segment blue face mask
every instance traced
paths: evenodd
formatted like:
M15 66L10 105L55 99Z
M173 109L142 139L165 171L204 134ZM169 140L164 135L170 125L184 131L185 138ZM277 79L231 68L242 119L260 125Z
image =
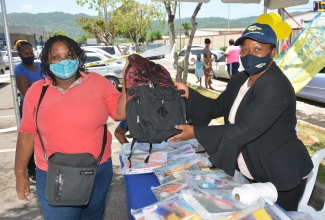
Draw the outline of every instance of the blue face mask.
M245 55L247 56L241 57L241 61L243 66L245 70L249 75L254 75L263 72L269 65L273 60L271 56L271 53L270 53L264 57L260 57L250 54Z
M79 61L77 57L76 59L72 60L62 60L59 62L54 64L50 64L50 69L53 74L57 77L61 79L68 79L72 77L76 74L77 71L79 66Z

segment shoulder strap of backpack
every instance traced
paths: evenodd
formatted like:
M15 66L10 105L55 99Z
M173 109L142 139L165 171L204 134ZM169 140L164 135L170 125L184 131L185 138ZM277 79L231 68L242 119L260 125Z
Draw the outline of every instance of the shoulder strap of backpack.
M129 163L129 167L130 169L132 165L131 162L132 151L134 146L136 142L136 140L137 139L133 138L130 149L130 153L127 159L128 159ZM148 163L152 149L152 143L150 143L150 146L149 153L145 160L144 159L144 163Z

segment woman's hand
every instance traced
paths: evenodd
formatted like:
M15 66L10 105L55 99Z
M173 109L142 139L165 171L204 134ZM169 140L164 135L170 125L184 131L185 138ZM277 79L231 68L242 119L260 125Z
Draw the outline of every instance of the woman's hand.
M183 96L181 97L188 98L189 89L188 88L184 83L178 82L176 82L174 83L177 88L177 90L184 90L185 92L186 93L180 95Z
M25 177L25 173L19 173L21 174L16 174L16 189L18 197L21 200L29 201L28 197L30 196L30 187L29 182L26 176Z
M194 131L194 127L191 125L176 125L175 128L182 131L181 133L172 137L167 140L170 141L174 141L176 142L191 139L195 138Z

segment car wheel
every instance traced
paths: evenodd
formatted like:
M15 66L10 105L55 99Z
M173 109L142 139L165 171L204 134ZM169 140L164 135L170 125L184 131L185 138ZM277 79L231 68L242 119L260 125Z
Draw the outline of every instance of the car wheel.
M107 76L109 77L105 77L116 87L114 88L118 89L119 83L118 79L117 79L113 77Z

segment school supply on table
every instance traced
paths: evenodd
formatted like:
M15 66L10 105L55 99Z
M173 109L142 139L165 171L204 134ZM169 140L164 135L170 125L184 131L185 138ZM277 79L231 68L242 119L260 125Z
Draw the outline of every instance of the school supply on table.
M174 180L156 187L151 187L151 190L157 199L159 201L164 200L176 195L178 193L182 190L188 188L188 185L186 181L182 178L179 178Z
M232 190L236 187L241 186L244 184L248 184L249 182L248 181L240 172L236 171L234 177L227 175L224 171L220 170L207 171L195 170L187 170L185 171L180 173L180 174L186 181L191 189L193 189L206 192L211 194L215 194L217 191L222 190Z
M203 192L195 190L188 190L180 192L185 201L198 213L201 218L206 219L212 220L226 217L247 207L239 201L232 196L230 191L220 191L215 194L210 194Z
M128 160L127 156L122 156L122 160L124 164L124 166L122 169L122 174L133 174L150 173L155 168L167 165L167 152L160 151L158 152L151 153L151 155L147 163L144 162L146 157L149 155L147 154L139 154L133 155L132 160Z
M202 219L186 201L181 197L173 197L173 198L155 203L146 207L135 210L131 210L131 213L136 220L202 220Z
M190 169L195 170L199 170L199 165L198 165L200 161L196 156L192 157L184 158L183 159L171 164L169 163L168 165L153 169L153 171L155 174L159 182L162 184L172 181L181 177L180 172L181 171Z
M125 85L127 97L126 109L128 126L129 131L133 139L131 146L131 151L129 157L130 161L132 154L132 149L136 141L150 143L149 154L145 161L146 163L148 161L152 148L152 143L162 142L175 135L181 132L174 127L177 125L182 124L186 124L185 104L171 77L169 72L162 66L146 59L137 54L132 54L127 58L129 63L125 70Z

